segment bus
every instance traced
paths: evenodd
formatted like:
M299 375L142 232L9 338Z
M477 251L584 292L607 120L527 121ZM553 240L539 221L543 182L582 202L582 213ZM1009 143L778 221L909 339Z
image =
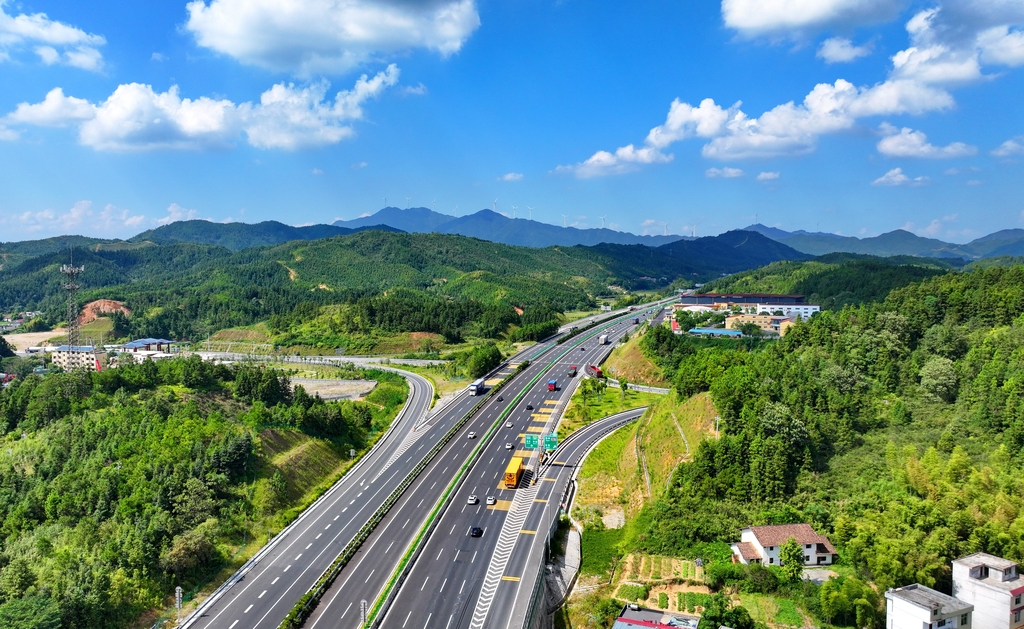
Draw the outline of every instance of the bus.
M521 457L513 457L508 464L505 472L504 481L505 487L508 489L514 489L518 484L522 476L524 470L523 465L523 461Z
M470 384L469 389L471 395L479 395L486 390L484 378L480 378Z

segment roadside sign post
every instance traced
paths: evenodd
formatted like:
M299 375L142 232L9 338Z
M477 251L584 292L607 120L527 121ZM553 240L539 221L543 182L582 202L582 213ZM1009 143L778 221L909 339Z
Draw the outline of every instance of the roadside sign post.
M553 451L557 448L558 442L558 438L557 433L551 433L544 436L544 447L546 451Z
M539 439L537 435L526 435L524 441L524 449L534 450L538 448L539 444Z
M178 585L175 589L175 597L176 617L176 621L180 616L180 612L182 607L183 589Z

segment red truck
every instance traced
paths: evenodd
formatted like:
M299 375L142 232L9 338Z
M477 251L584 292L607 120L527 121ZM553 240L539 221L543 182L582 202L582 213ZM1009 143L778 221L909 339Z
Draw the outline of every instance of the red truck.
M575 377L577 374L577 366L575 365L571 365L568 372L568 377Z
M593 365L589 365L586 369L588 375L595 378L604 378L603 371L598 367Z
M549 380L547 384L547 387L549 391L556 391L557 389L557 381L555 380Z

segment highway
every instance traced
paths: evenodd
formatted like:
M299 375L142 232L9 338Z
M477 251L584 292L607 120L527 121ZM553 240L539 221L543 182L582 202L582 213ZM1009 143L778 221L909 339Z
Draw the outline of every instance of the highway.
M564 387L554 394L542 386L531 387L510 416L514 429L501 429L488 445L484 453L471 468L431 535L380 625L402 629L480 627L485 625L472 622L481 602L477 599L490 598L485 607L500 599L502 605L514 603L519 574L498 574L497 594L491 590L486 598L480 595L493 559L513 553L521 537L534 541L543 531L527 528L527 523L540 516L541 511L530 509L535 500L559 499L561 494L552 494L557 484L543 477L536 485L531 485L531 476L525 475L517 490L506 490L502 483L502 473L512 456L530 456L521 448L524 435L549 432L560 414L546 410L564 405L572 391L564 376L570 365L582 366L599 363L613 345L597 346L595 337L578 342L585 352L574 348L558 360L551 374ZM311 627L349 629L358 626L324 612L324 621ZM628 321L611 326L607 332L612 342L635 328ZM480 497L480 505L469 505L466 500L471 493ZM483 529L482 537L470 537L470 529L475 526ZM498 503L490 507L485 504L487 496L494 496ZM515 534L511 537L500 534L507 524ZM506 450L505 443L514 443L516 451Z
M180 625L189 629L274 629L318 579L369 518L438 441L480 401L464 392L424 422L434 392L428 380L404 371L411 386L409 404L393 424L392 428L352 470L215 592ZM543 387L542 376L552 358L591 335L591 331L561 346L549 341L528 348L507 362L511 365L528 358L533 363L514 379L503 393L504 401L491 400L434 459L384 519L334 583L341 592L356 586L350 573L365 575L343 609L335 609L334 589L327 594L321 607L338 616L338 626L357 626L359 614L350 612L353 601L374 601L405 547L456 470L468 457L476 442L462 436L473 430L482 436L528 382ZM589 351L578 358L581 369L591 357ZM323 362L345 362L345 357L322 357ZM305 625L316 626L323 611ZM506 367L493 377L511 373L512 367ZM386 547L376 541L391 536ZM392 544L396 537L403 543Z
M492 495L499 500L498 507L510 501L515 492L499 488L502 473L513 452L505 449L506 442L519 447L534 415L544 408L551 409L553 405L545 402L566 392L568 366L594 364L611 346L597 346L595 337L603 332L604 327L586 333L564 344L530 348L531 366L500 392L504 401L492 400L431 463L365 543L357 556L337 579L305 626L310 629L322 629L338 627L352 628L361 625L361 603L365 600L370 607L380 594L416 532L421 528L458 468L466 461L477 442L466 437L471 430L481 438L503 413L507 412L479 460L487 467L486 477L474 466L468 474L469 480L477 476L471 490L458 492L455 499L457 506L468 514L486 509L486 497ZM546 384L551 377L560 381L561 391L551 395ZM467 496L475 491L479 495L480 505L466 504ZM623 332L634 327L620 322L612 327ZM506 428L506 422L512 422L512 428ZM442 531L442 522L437 529L439 535ZM565 353L564 358L551 362ZM529 454L520 450L519 455Z

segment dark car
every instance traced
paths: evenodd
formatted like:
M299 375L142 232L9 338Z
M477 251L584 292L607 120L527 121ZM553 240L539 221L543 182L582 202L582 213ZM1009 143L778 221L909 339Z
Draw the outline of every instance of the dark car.
M500 402L503 401L503 397L502 396L498 396L496 400Z
M533 405L529 404L526 407L527 410L534 410L534 409Z
M475 527L471 527L470 533L471 537L481 537L483 533L483 529L479 527L473 526Z

